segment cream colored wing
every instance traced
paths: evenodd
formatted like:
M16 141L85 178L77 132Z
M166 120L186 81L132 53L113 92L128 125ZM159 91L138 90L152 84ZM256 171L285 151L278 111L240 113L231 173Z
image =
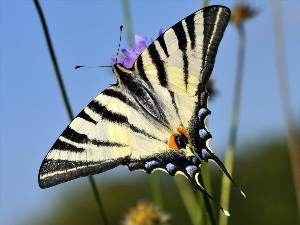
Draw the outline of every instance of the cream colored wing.
M132 170L141 169L151 173L155 168L149 166L153 160L161 162L157 167L167 170L166 165L171 162L178 166L178 170L185 171L185 164L179 163L177 158L185 159L194 155L190 149L186 150L176 151L170 147L168 141L172 134L178 132L176 127L183 127L182 122L188 119L180 118L178 113L172 104L175 100L167 89L157 86L157 93L153 93L159 105L155 106L164 114L165 123L152 116L140 103L136 96L131 94L126 87L121 87L117 85L113 85L97 96L87 107L83 109L59 137L52 147L42 163L39 174L39 184L41 188L45 188L80 177L100 173L113 168L119 165L125 165ZM166 95L164 99L157 99L159 95ZM190 113L188 109L182 112ZM175 171L170 174L174 175ZM131 86L135 85L133 82Z
M54 144L42 163L39 173L39 184L41 188L45 188L83 176L99 173L115 167L126 162L130 156L132 148L130 135L131 129L126 114L126 96L121 93L120 89L116 86L111 86L96 97L87 107L83 109L67 128L64 131Z
M192 96L203 90L211 74L213 68L218 47L230 17L230 9L220 6L211 6L202 9L190 15L167 30L152 43L138 58L134 64L133 71L141 76L141 78L152 83L156 83L176 93Z

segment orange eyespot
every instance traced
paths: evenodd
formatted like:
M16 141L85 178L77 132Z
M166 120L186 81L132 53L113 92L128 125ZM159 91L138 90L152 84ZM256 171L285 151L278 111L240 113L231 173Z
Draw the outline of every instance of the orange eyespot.
M175 137L179 134L173 133L170 137L168 143L169 147L174 150L178 151L179 149L178 145L176 144Z
M178 130L177 131L185 136L186 138L190 138L190 137L187 131L184 127L180 127L176 129Z
M170 148L177 151L182 148L185 148L188 143L189 135L186 129L182 127L178 127L180 128L177 128L178 133L173 133L170 137L168 141L168 144Z

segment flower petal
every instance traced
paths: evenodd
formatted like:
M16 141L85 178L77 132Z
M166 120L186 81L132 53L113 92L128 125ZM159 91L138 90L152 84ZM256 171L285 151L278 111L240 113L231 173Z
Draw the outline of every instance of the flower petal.
M133 60L137 57L136 56L132 50L123 49L121 50L122 52L126 57L127 58L131 60Z
M158 36L161 36L163 33L163 28L160 28Z
M121 49L121 50L124 55L125 56L121 57L113 55L111 59L115 62L118 63L122 64L125 67L129 69L130 67L131 69L133 65L138 56L153 42L153 39L144 38L136 34L135 37L135 43L136 47L131 46L129 49ZM159 35L161 35L163 31L162 28L159 31Z

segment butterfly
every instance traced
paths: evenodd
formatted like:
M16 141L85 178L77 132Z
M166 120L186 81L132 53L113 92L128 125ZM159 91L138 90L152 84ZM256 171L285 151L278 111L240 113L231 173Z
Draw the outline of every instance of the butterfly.
M205 121L210 112L207 106L208 94L205 88L213 69L217 51L230 17L230 10L222 6L210 6L195 12L168 29L155 40L137 57L130 69L119 63L113 64L113 71L118 81L106 89L87 105L68 126L54 144L43 161L39 173L39 186L44 189L79 177L101 173L124 164L130 171L142 170L150 174L158 168L173 176L178 173L184 174L194 186L211 198L200 183L198 178L200 171L201 161L213 160L228 177L233 182L234 182L221 161L210 149L208 145L211 135L206 127Z

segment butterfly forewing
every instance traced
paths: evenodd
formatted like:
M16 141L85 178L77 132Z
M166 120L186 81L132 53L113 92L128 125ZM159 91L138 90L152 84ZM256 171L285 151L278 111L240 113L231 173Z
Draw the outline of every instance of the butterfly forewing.
M230 17L230 11L228 8L219 6L211 6L198 11L179 22L169 29L150 45L141 55L134 64L134 70L136 74L140 74L141 78L168 88L170 90L177 93L187 95L195 95L199 89L203 89L211 74L213 67L218 47Z
M126 110L128 106L126 103L126 96L122 94L117 86L112 86L100 94L83 110L79 114L65 130L54 144L44 160L41 166L39 174L39 183L42 188L49 187L79 177L103 172L123 163L130 156L132 147L131 145L130 126L127 119Z

